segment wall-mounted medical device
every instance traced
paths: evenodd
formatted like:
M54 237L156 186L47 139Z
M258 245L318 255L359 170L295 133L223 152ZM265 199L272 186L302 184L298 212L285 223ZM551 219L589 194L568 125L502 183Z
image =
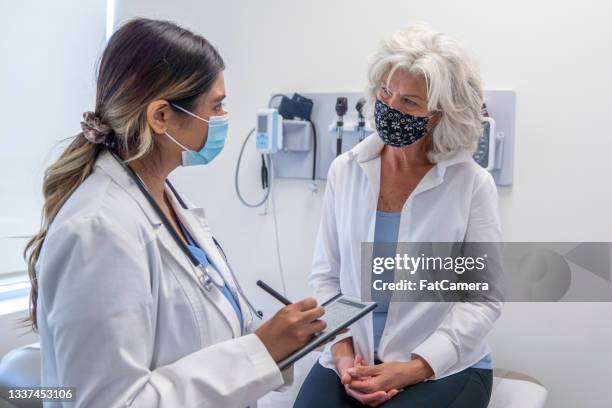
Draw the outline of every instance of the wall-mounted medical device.
M257 111L256 131L256 147L257 151L263 154L268 154L275 153L283 147L283 122L282 118L279 114L277 109L268 108Z
M312 181L309 186L309 190L313 192L317 191L316 177L317 141L315 124L310 121L310 116L314 105L312 100L296 93L290 98L283 94L275 94L268 100L268 108L257 110L256 115L255 127L250 130L243 141L236 165L235 180L235 188L238 198L245 206L253 208L266 204L266 209L273 183L272 179L276 178L273 157L281 153L285 153L299 160L306 158L310 163L310 177ZM239 175L245 148L253 134L255 138L255 150L261 157L260 173L261 181L261 186L264 191L264 197L258 202L249 202L242 194L239 181ZM280 103L275 106L273 102L280 97Z
M359 132L359 141L361 141L365 138L366 132L366 124L365 117L363 111L364 105L365 107L366 102L365 98L361 97L358 101L355 107L356 110L358 114L358 127L357 131Z
M313 125L310 122L301 120L291 120L285 119L283 122L283 145L282 152L293 152L308 153L313 149L314 145Z
M496 127L495 120L490 117L485 117L483 120L483 132L473 156L475 161L488 171L501 168L502 159L503 137L503 132L496 132Z
M473 156L475 161L491 173L498 186L510 186L513 182L514 150L516 93L511 90L485 90L485 106L483 106L483 131Z
M285 95L278 94L275 96L281 96L281 100L278 106L279 113L284 119L289 120L299 119L307 121L310 121L313 108L313 101L295 92L291 98Z
M328 130L318 140L322 147L316 151L316 179L325 179L331 162L338 156L338 123L340 115L342 123L340 152L343 153L351 149L375 131L372 121L365 117L363 92L328 92L326 93L303 93L300 95L314 102L311 121L316 128ZM513 90L485 90L485 99L488 113L483 122L483 132L474 155L474 160L491 173L497 185L502 186L513 185L513 165L516 95ZM313 150L291 151L281 150L273 156L276 177L282 178L311 179ZM348 110L342 115L337 114L338 98L346 98ZM344 102L339 106L343 108Z
M339 156L342 152L342 142L344 122L343 119L348 110L348 99L345 97L338 97L336 100L335 111L337 116L336 123L335 134L336 132L336 156Z
M354 111L348 112L348 97L337 97L335 108L336 114L336 123L329 124L328 129L330 133L335 134L336 141L335 148L335 154L338 156L345 151L350 150L356 143L360 142L368 135L374 131L374 130L367 126L363 110L366 103L366 99L362 97L357 100ZM345 133L347 134L346 141L343 146L343 140Z

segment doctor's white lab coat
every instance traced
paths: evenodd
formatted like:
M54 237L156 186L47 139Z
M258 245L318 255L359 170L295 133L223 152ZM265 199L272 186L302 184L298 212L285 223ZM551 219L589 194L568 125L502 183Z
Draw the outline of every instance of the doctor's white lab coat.
M173 239L135 183L109 153L104 150L98 158L93 172L75 191L58 213L47 234L36 268L39 287L38 316L43 368L42 379L43 386L75 387L77 407L245 407L267 393L291 381L291 373L281 373L263 344L255 334L250 334L252 318L244 297L238 296L245 324L242 329L233 307L217 288L207 292L198 282L194 267ZM180 220L223 275L234 292L238 292L226 261L214 243L202 208L183 209L166 185L173 208Z
M377 204L380 188L380 154L384 144L375 132L349 151L336 158L330 167L311 274L309 281L320 303L340 291L348 295L361 296L361 242L373 242ZM402 208L397 242L501 242L501 230L498 212L497 190L491 175L474 161L468 151L462 150L453 156L438 163L425 175ZM433 379L438 379L460 371L473 365L491 351L484 339L500 315L502 302L391 302L389 306L386 323L379 346L378 355L381 361L409 361L413 353L425 359L434 371ZM352 336L355 352L363 356L367 363L374 364L372 315L353 323L348 333L338 336L335 342ZM324 367L334 368L330 349L333 343L329 343L319 361Z

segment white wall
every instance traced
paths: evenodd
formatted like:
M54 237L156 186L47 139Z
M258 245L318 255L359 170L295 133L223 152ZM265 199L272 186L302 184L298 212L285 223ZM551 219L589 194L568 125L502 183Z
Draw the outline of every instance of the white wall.
M0 116L2 123L0 158L0 194L0 234L20 235L31 234L40 222L40 210L42 202L41 185L43 171L52 156L52 148L63 139L76 135L79 131L83 111L94 109L95 93L95 65L99 54L105 43L105 26L106 4L105 0L82 2L74 0L31 1L3 2L0 17L0 50L2 57L0 68Z
M105 42L106 0L90 0L86 2L74 0L56 0L51 1L5 1L1 3L0 20L0 121L2 127L0 136L0 237L10 235L32 235L39 226L42 201L41 186L43 170L58 151L54 147L63 139L79 133L83 111L94 109L95 93L95 65ZM4 311L0 305L0 356L11 348L36 341L36 336L17 326L26 313L1 315ZM13 271L25 267L18 249L8 241L0 239L0 272Z
M178 172L177 181L194 201L206 207L213 229L225 245L234 265L259 305L274 306L251 285L255 276L266 276L276 286L277 266L274 259L272 218L241 206L235 196L232 180L239 147L247 130L253 126L255 109L263 107L272 92L362 90L365 84L366 60L382 37L405 25L421 20L464 41L480 56L482 73L487 88L514 88L517 92L515 186L499 191L505 241L610 241L612 237L612 184L608 181L612 170L612 135L607 121L612 102L612 50L607 43L612 36L610 3L594 0L559 2L554 0L499 2L469 0L457 1L336 1L314 0L306 2L271 0L265 2L235 1L165 1L119 0L118 17L148 16L171 19L204 35L220 49L227 64L226 76L230 99L232 136L222 156L210 168ZM508 304L505 313L491 336L497 366L518 370L537 377L550 390L549 407L610 406L612 347L612 304ZM282 181L278 183L277 200L283 262L290 278L289 297L296 298L309 293L305 285L320 211L322 193L310 195L306 182ZM245 188L249 188L252 200L259 196L257 158L253 153L243 167Z

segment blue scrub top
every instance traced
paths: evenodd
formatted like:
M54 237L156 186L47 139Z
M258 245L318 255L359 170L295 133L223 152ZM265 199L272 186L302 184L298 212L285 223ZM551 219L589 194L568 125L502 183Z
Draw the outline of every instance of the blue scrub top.
M206 254L195 241L177 217L177 221L186 238L188 242L188 247L190 251L193 255L201 264L206 266L211 264ZM243 317L239 306L238 299L231 290L226 283L223 287L219 288L220 290L227 299L232 306L240 322L241 332L243 327Z

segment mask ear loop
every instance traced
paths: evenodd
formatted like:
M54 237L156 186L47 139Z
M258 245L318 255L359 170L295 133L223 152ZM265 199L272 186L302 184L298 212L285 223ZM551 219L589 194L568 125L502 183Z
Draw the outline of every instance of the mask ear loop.
M191 149L189 149L184 146L180 143L174 138L166 131L164 131L164 134L169 137L172 141L184 150L187 151L191 151Z
M209 123L209 120L203 118L178 105L177 105L173 103L171 105L180 110L190 115L207 123Z
M171 103L171 105L180 110L192 116L204 121L208 124L209 121L194 114L178 105ZM190 151L192 150L185 147L185 146L180 143L166 131L164 131L164 134L169 137L172 141L184 150L186 151Z

